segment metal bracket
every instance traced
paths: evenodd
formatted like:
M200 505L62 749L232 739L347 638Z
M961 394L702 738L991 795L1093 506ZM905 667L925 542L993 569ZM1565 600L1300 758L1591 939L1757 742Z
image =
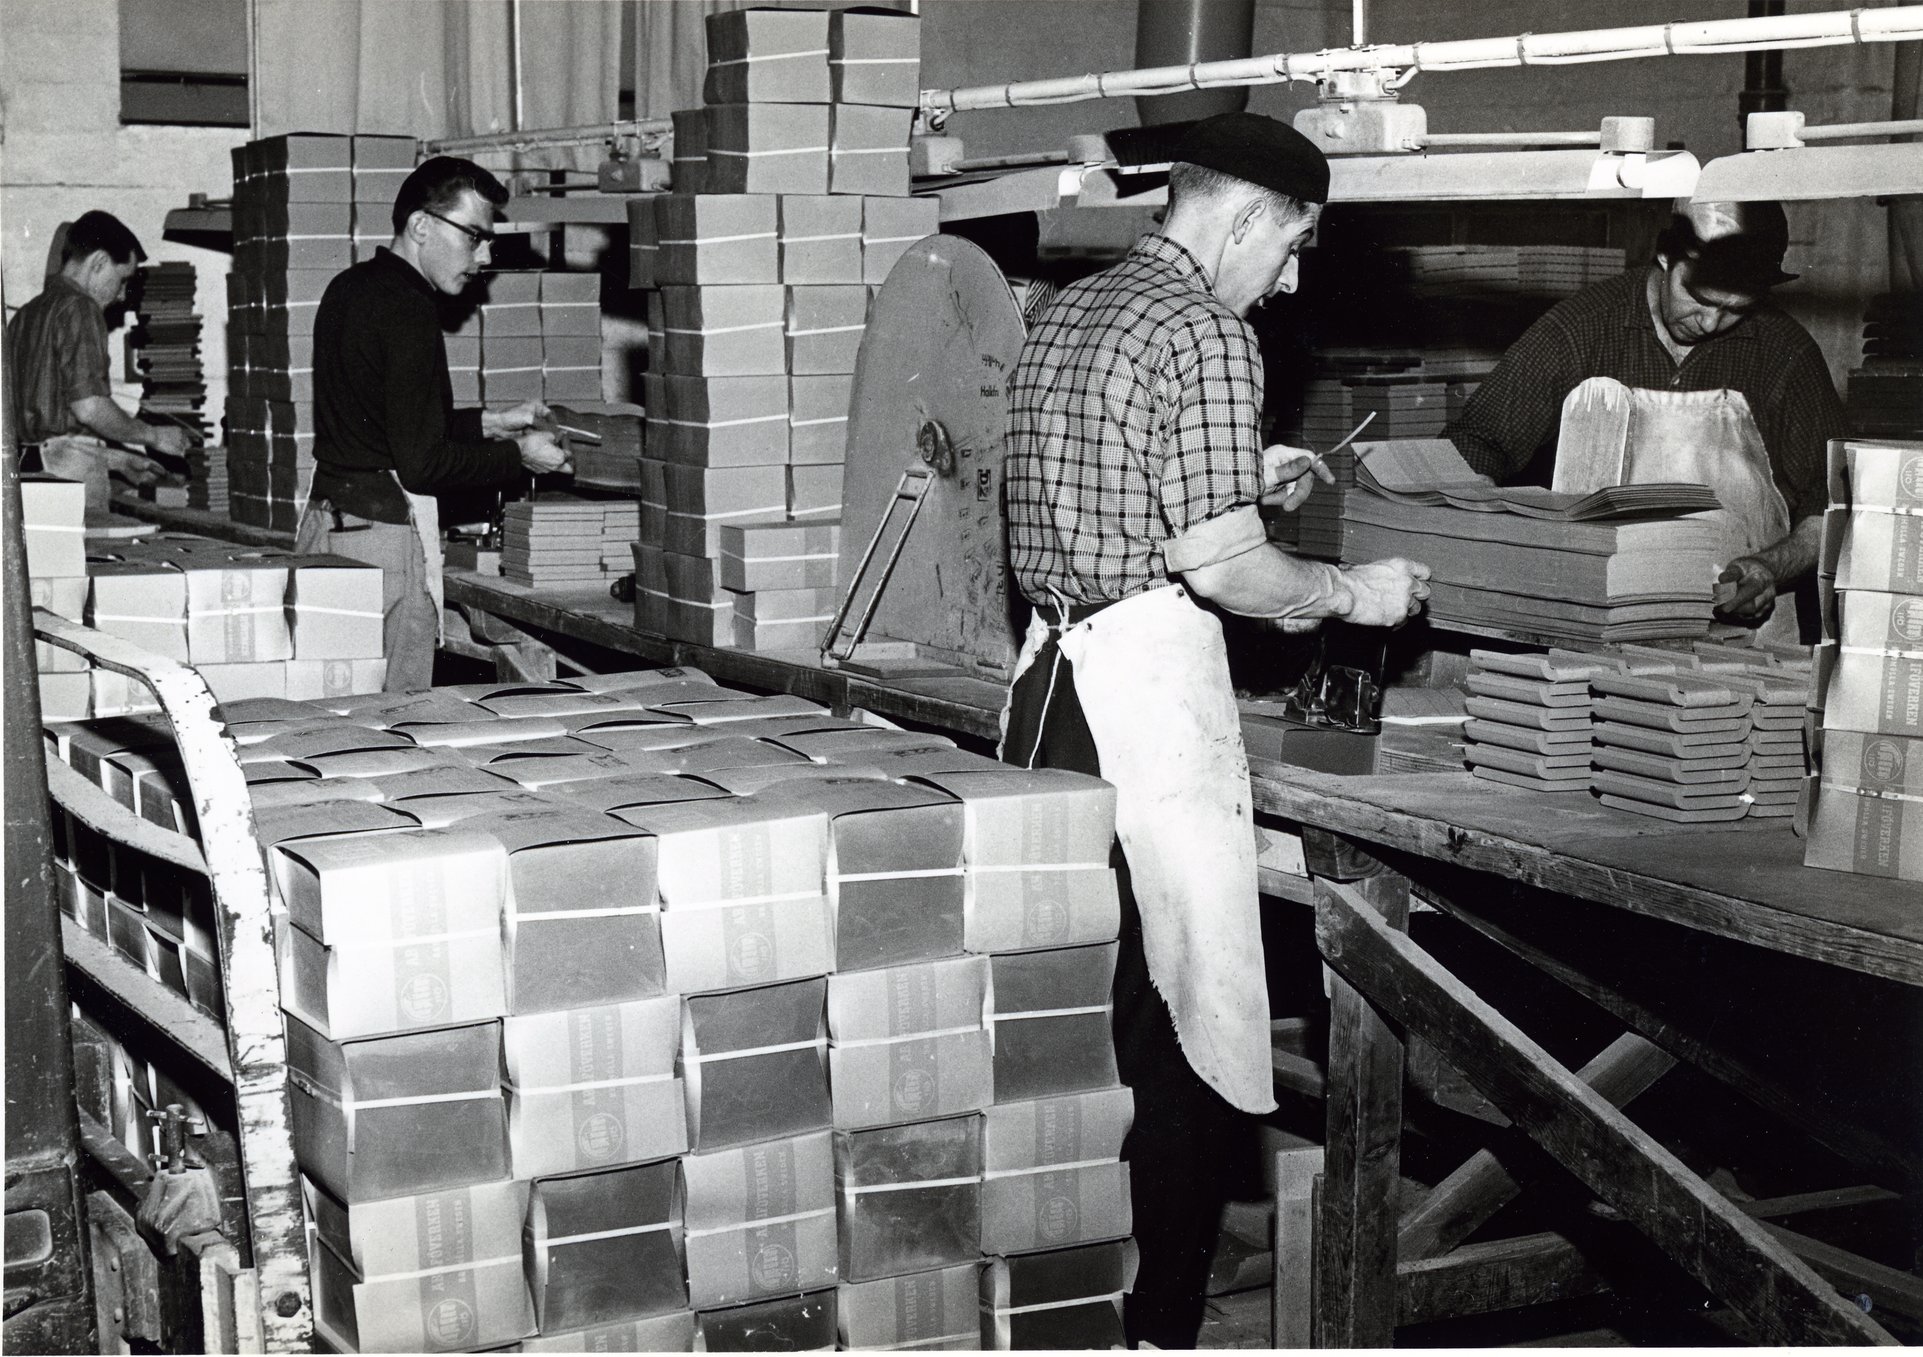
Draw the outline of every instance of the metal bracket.
M912 466L903 472L894 494L862 556L823 641L821 653L824 665L834 668L852 658L876 612L889 579L901 555L934 478L933 471ZM945 433L932 421L923 425L917 442L923 459L933 469L935 455L946 455L952 468L952 453ZM884 539L893 528L893 538L870 588L870 568ZM844 637L843 627L866 589L867 593L853 625Z

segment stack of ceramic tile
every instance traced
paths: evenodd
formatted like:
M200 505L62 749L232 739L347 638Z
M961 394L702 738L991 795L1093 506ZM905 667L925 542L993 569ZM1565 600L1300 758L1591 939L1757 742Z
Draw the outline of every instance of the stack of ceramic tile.
M1549 792L1589 790L1591 780L1592 678L1610 666L1604 657L1567 650L1514 654L1472 649L1472 667L1466 682L1471 695L1465 706L1471 719L1464 728L1466 761L1476 777L1533 790Z
M1884 294L1873 299L1865 309L1863 365L1849 373L1847 405L1852 430L1864 437L1911 439L1923 437L1923 318L1923 294L1914 291Z
M1564 297L1572 295L1590 285L1620 275L1625 269L1625 254L1620 248L1542 245L1526 245L1518 248L1518 287L1521 292L1541 296Z
M1688 823L1736 820L1750 813L1746 793L1750 779L1752 694L1714 674L1680 670L1670 673L1603 672L1593 677L1595 726L1593 785L1606 805L1672 821Z
M631 570L631 550L640 533L640 511L638 501L609 501L602 504L603 515L601 527L601 565L604 574L623 574Z
M1519 248L1514 246L1479 245L1429 245L1393 249L1388 252L1406 271L1409 291L1416 296L1430 298L1480 297L1519 291Z
M600 581L608 571L603 562L611 558L616 569L623 565L640 526L638 505L630 518L627 505L552 496L535 501L516 501L507 505L503 513L502 576L530 586L566 586ZM611 508L620 521L611 534L607 525Z
M640 488L640 464L644 451L642 407L630 404L593 401L551 405L554 423L592 436L592 440L571 435L568 443L575 485L605 490L636 491Z
M206 387L200 352L202 318L195 310L196 275L192 263L172 261L146 265L141 271L136 327L128 334L129 369L140 374L142 383L141 406L205 435Z
M1780 818L1794 815L1807 768L1804 729L1810 692L1810 674L1780 669L1752 669L1745 672L1715 675L1737 691L1746 691L1752 696L1748 799L1750 816Z

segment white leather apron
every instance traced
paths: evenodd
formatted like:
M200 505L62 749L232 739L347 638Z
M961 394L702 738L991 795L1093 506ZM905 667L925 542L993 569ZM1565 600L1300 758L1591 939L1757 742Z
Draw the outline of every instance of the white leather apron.
M1117 787L1117 831L1132 877L1151 980L1170 1010L1179 1042L1194 1071L1232 1105L1255 1114L1274 1109L1269 1010L1260 926L1249 772L1220 621L1197 606L1181 585L1171 585L1114 604L1058 635L1106 778ZM1015 671L1018 680L1049 636L1048 622L1033 618Z
M443 579L444 559L438 515L438 500L433 496L409 492L402 488L409 506L409 519L422 548L424 559L424 579L435 610L438 640L445 640L444 625L444 584Z
M1776 486L1764 443L1744 394L1728 389L1684 391L1632 388L1613 378L1584 380L1565 398L1552 489L1583 494L1606 486L1667 482L1703 483L1716 494L1723 507L1706 515L1718 523L1717 569L1783 539L1790 529L1788 506ZM1798 643L1795 598L1787 592L1777 597L1776 609L1760 631L1761 638Z

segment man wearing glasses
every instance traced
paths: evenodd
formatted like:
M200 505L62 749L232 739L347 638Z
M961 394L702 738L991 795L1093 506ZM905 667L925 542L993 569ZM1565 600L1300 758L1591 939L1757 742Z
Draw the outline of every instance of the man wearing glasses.
M507 410L454 410L436 294L459 294L489 263L495 213L509 199L506 189L491 173L468 160L436 156L417 167L403 184L392 210L392 244L332 280L318 309L314 334L315 474L296 549L347 556L382 568L387 690L404 691L430 686L441 613L441 560L436 492L511 483L524 473L566 470L566 454L555 434L533 426L549 412L532 399Z
M1652 264L1580 291L1545 314L1513 345L1446 432L1473 468L1502 480L1520 476L1540 452L1555 451L1553 487L1583 492L1606 485L1675 481L1706 483L1722 501L1719 610L1726 620L1767 627L1766 638L1797 643L1796 609L1775 609L1778 593L1811 576L1818 554L1826 493L1825 442L1848 432L1846 416L1815 340L1769 299L1773 288L1798 276L1781 269L1789 238L1786 216L1779 202L1683 204L1657 240Z

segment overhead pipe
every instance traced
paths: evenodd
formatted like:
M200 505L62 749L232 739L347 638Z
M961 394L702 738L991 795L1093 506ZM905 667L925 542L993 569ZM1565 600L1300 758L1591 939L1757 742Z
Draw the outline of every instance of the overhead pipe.
M642 119L520 132L503 132L462 137L422 140L422 155L470 156L481 153L522 151L546 148L592 145L623 139L635 139L645 146L658 144L672 133L673 122L668 119Z
M1135 62L1139 68L1175 63L1187 65L1248 58L1252 55L1255 0L1137 0ZM1190 89L1171 94L1138 97L1135 102L1139 121L1144 127L1163 126L1244 110L1248 96L1246 87L1227 86L1215 89Z
M1342 72L1402 72L1405 79L1421 72L1548 66L1606 61L1923 40L1923 5L1637 26L1555 33L1335 49L1000 84L922 91L921 109L936 127L953 111L1069 103L1106 98L1171 94L1184 91L1321 79Z

